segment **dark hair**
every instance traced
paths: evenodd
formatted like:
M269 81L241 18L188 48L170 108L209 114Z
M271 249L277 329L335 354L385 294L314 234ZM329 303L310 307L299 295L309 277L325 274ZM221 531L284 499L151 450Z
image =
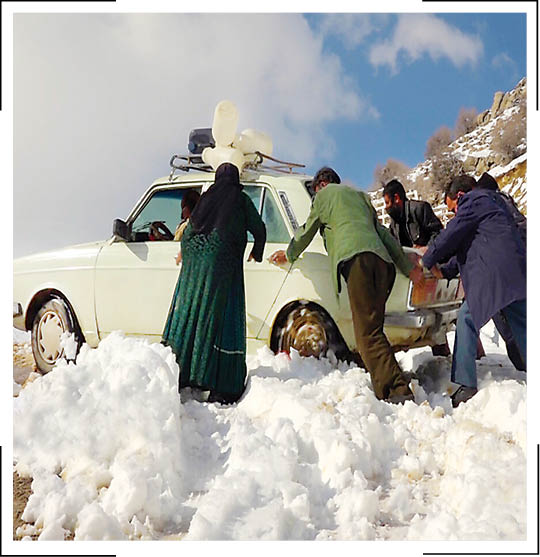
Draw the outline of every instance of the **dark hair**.
M192 212L200 197L200 194L196 190L192 189L187 189L184 194L181 204L182 208L187 207L191 213Z
M474 178L465 174L454 177L451 181L450 184L446 187L445 192L445 199L448 197L454 201L460 191L466 193L470 191L476 186L476 182Z
M328 167L323 167L318 170L314 177L311 186L314 192L320 182L325 182L339 184L342 182L339 176L332 168Z
M484 172L481 177L476 184L476 188L485 189L496 191L499 189L498 184L495 178L494 178L486 172Z
M403 202L407 199L405 190L402 184L397 179L393 179L384 186L383 191L383 196L386 195L393 200L395 194L399 194L398 195Z

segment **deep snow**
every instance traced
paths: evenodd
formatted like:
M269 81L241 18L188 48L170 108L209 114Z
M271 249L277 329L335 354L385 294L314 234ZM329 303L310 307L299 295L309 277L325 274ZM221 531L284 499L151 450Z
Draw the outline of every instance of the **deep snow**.
M403 369L418 373L414 381L417 404L391 405L374 398L368 375L360 368L341 363L275 355L265 348L247 359L250 375L246 394L238 404L230 407L187 400L181 404L176 388L178 368L170 348L114 333L93 350L84 345L76 363L61 362L52 372L27 384L14 399L14 456L18 473L34 477L31 496L22 519L36 523L22 534L39 533L39 540L60 539L71 529L77 540L152 539L212 540L216 539L397 540L522 540L526 538L526 375L512 368L496 331L488 324L481 333L487 356L478 363L480 393L455 411L450 405L449 358L434 358L428 348L397 354Z

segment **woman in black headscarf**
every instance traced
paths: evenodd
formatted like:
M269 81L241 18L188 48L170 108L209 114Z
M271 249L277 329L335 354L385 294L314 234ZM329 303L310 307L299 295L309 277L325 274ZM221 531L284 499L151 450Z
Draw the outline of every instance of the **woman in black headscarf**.
M176 355L180 370L179 389L187 386L210 391L209 401L228 403L237 401L243 393L246 376L245 300L243 266L243 258L247 242L247 230L254 236L254 245L248 260L262 261L266 232L264 224L252 201L242 190L237 166L223 162L216 171L215 183L200 197L181 240L182 267L163 334L162 342L171 346Z

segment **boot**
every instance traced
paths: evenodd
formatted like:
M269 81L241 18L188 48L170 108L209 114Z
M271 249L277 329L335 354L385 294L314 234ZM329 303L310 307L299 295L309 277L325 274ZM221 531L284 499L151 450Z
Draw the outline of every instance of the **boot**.
M446 343L437 345L435 345L431 347L433 356L441 356L445 357L450 355L450 349L447 341Z
M452 401L452 406L455 408L460 404L467 401L471 398L478 392L477 388L469 387L461 385L454 393L451 397Z
M394 404L402 404L408 400L414 401L414 396L408 385L401 385L390 391L388 395L384 400L387 402Z
M386 402L394 404L402 404L407 401L409 401L409 400L414 402L414 396L411 391L411 393L409 394L397 394L391 395L385 399Z

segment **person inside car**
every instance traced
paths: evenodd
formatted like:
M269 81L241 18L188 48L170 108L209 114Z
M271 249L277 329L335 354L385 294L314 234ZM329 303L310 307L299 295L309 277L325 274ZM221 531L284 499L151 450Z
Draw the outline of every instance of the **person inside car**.
M180 242L184 232L189 222L189 219L201 195L195 189L188 189L184 194L181 203L181 221L177 227L174 236L174 241ZM175 260L176 264L179 265L182 259L182 254L180 248Z

